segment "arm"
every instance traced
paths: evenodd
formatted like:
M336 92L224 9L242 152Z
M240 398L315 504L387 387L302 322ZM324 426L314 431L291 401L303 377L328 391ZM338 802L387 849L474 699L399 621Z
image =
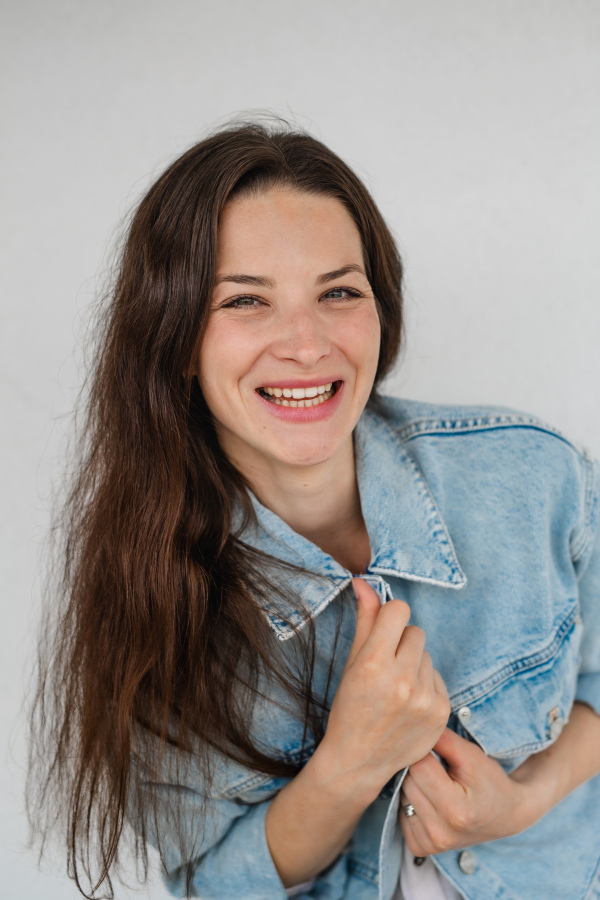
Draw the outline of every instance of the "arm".
M443 730L450 707L444 686L424 648L424 633L408 625L409 607L399 601L391 601L381 608L378 596L363 580L354 583L358 598L358 614L354 641L330 713L325 737L301 771L274 795L274 785L265 785L264 801L258 788L248 801L219 789L206 796L201 782L197 781L192 759L189 772L165 758L159 783L150 771L135 775L149 794L145 811L148 842L161 849L171 891L184 896L187 864L193 862L192 886L198 896L211 895L215 900L243 896L249 900L286 900L285 886L305 882L327 869L319 878L320 888L332 896L342 896L348 878L345 857L336 862L353 833L361 815L395 773L428 752ZM184 806L183 834L173 827L172 804L180 799ZM154 798L157 803L157 817L152 814Z
M400 814L402 829L409 848L415 856L425 856L469 846L519 833L533 825L570 792L587 780L600 772L600 717L588 706L576 702L569 722L555 743L547 749L530 757L508 776L496 761L486 756L478 746L447 730L434 748L448 763L448 771L430 754L412 766L403 784L402 804L412 803L417 815L408 818Z
M273 800L266 818L266 835L272 858L284 885L288 886L308 880L330 865L340 853L352 835L363 812L375 799L384 785L400 770L429 751L443 730L450 709L445 688L424 648L424 635L421 630L407 625L410 609L399 601L390 601L382 607L376 594L365 582L355 579L354 584L358 599L358 612L355 638L341 682L332 705L325 737L306 766Z
M523 807L527 824L533 824L572 791L589 779L600 772L600 717L586 704L575 702L569 721L554 744L545 750L531 757L509 776L522 789Z
M307 881L329 866L343 850L351 837L362 814L377 795L377 791L369 793L362 791L350 779L338 776L335 759L329 759L318 749L299 774L272 800L265 822L267 840L272 857L283 883L287 887Z

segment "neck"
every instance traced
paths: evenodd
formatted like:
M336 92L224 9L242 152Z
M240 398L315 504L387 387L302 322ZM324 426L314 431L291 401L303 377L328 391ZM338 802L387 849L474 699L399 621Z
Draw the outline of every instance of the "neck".
M368 535L362 514L355 468L353 443L351 435L333 457L319 464L305 467L283 465L279 462L261 459L260 465L246 459L243 469L239 466L260 502L284 520L292 529L318 546L355 574L365 570L370 558L370 548Z

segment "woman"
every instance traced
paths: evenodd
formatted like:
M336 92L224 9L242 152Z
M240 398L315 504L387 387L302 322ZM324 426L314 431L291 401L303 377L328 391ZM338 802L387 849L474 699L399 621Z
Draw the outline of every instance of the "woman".
M590 460L555 431L530 417L501 410L445 407L381 398L376 388L395 361L401 332L401 265L391 236L364 186L340 159L309 135L246 124L220 132L190 149L157 180L134 214L105 319L89 395L82 461L65 510L60 628L44 647L32 757L31 814L44 834L56 809L66 818L70 871L81 887L84 872L94 890L110 890L110 874L128 818L144 865L148 841L158 848L174 895L221 898L474 898L600 898L600 557L597 471Z

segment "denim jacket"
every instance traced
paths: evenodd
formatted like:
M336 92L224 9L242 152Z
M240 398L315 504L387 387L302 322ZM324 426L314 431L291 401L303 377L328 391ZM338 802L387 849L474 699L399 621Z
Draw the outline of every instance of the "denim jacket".
M365 577L384 601L395 596L411 606L411 623L424 628L429 652L448 689L452 709L449 726L499 762L507 772L557 739L575 700L586 702L600 715L600 546L598 469L590 457L555 430L529 416L502 409L444 407L386 397L380 409L364 411L355 431L356 466L362 509L371 543L372 557ZM600 775L576 789L532 827L519 835L433 856L434 863L466 898L477 900L589 900L600 897ZM215 760L216 775L208 798L193 887L196 896L224 900L285 900L286 894L268 851L264 823L271 799L289 781L250 771L225 758ZM249 527L243 541L326 578L297 573L286 576L291 596L301 597L302 604L290 602L286 618L300 628L312 616L317 648L314 686L323 692L336 628L339 632L329 699L335 694L354 635L356 608L348 571L254 499L259 527ZM365 811L347 848L298 900L391 900L398 880L403 840L398 822L399 791L406 770L398 774ZM303 738L303 726L274 693L256 706L253 732L274 754L297 761ZM168 887L175 896L185 896L181 854L164 821L163 848L168 848ZM161 792L185 792L191 827L204 793L191 765L184 783L165 780ZM283 654L294 652L295 632L272 609L264 608Z

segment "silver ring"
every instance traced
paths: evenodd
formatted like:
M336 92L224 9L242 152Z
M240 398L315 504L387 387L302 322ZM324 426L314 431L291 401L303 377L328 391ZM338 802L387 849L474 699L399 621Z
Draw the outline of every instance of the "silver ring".
M413 805L411 804L407 804L402 807L403 812L406 817L411 817L416 815L416 811Z

